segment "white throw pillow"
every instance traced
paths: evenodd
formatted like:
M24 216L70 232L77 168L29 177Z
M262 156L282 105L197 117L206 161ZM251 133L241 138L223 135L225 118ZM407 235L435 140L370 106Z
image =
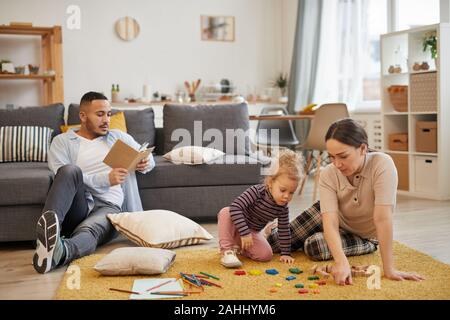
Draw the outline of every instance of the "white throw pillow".
M127 248L119 248L114 250L104 257L95 265L94 269L104 275L112 276L117 275L136 275L143 274L148 275L165 273L173 263L176 255L173 251L162 249L135 247L131 247Z
M219 150L205 147L193 146L187 146L174 149L163 156L165 159L170 161L175 164L181 164L196 165L198 164L209 163L225 155L225 153Z
M149 210L138 212L127 212L116 214L107 214L108 218L117 230L122 233L130 240L139 245L144 247L167 248L174 248L184 246L197 244L202 240L209 240L213 238L203 227L191 220L174 212L166 210Z

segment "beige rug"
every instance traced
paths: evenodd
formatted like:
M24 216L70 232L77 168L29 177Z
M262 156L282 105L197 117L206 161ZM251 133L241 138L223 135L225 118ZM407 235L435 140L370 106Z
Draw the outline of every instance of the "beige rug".
M319 287L320 293L299 294L294 285L302 282L306 287L313 281L308 281L309 270L316 262L310 261L302 252L293 253L296 260L294 266L304 270L303 274L296 275L296 280L288 281L284 278L290 275L288 266L278 261L278 254L270 263L259 263L243 258L243 270L259 269L264 273L259 276L234 276L234 270L222 267L219 262L220 256L216 249L198 249L178 250L176 260L174 264L167 273L156 277L150 276L124 276L116 277L102 276L92 268L104 255L93 255L74 261L72 265L78 265L81 270L81 284L79 290L70 290L67 285L70 275L66 273L56 295L56 299L128 299L130 294L110 291L110 287L128 290L132 288L135 279L176 277L179 272L190 273L206 272L218 276L221 280L211 280L221 284L224 288L210 287L205 287L205 292L177 299L181 300L192 299L225 299L229 300L248 299L299 300L312 299L316 300L325 299L441 299L450 300L450 266L440 262L428 256L396 242L393 249L398 270L416 272L426 277L425 281L420 282L406 281L397 282L382 278L380 290L369 290L367 286L367 278L362 277L354 278L354 286L337 286L331 279L327 279L327 285ZM350 263L354 265L376 265L381 267L381 261L379 251L373 254L350 258ZM277 269L280 273L274 276L265 274L265 269ZM269 292L273 288L278 288L276 293ZM276 283L281 283L282 287L276 287Z

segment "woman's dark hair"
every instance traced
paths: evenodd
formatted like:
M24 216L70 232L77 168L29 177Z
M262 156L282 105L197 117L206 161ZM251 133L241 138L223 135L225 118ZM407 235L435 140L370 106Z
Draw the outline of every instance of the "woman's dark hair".
M352 119L348 118L344 118L337 121L332 124L329 128L327 132L325 137L325 141L332 139L334 139L344 144L358 148L363 144L366 144L368 148L368 139L367 134L363 127L359 123ZM374 150L367 149L369 150L369 152Z

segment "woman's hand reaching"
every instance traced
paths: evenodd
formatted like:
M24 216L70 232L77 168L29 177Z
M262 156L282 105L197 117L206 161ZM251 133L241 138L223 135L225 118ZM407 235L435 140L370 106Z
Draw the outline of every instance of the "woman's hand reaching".
M391 270L393 271L383 272L385 273L385 277L392 280L401 281L405 280L420 281L425 280L425 278L420 275L413 273L404 272L395 270Z
M331 273L337 285L351 285L353 284L352 279L352 275L351 268L347 260L346 262L342 263L335 263L332 267L332 269Z

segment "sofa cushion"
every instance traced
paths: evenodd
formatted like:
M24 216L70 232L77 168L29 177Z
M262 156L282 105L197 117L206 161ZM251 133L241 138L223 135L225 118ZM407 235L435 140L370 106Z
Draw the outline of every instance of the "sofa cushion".
M220 150L228 154L241 155L249 155L249 124L248 107L246 103L241 104L219 105L197 105L199 106L184 105L166 104L163 109L164 147L164 153L171 151L175 146L179 147L193 145L208 147ZM204 137L204 135L208 129L214 129L221 133L223 138L218 141L214 138ZM172 142L172 133L178 129L185 129L190 135L189 139L175 137ZM231 135L228 139L225 130L232 129L231 133L246 133L242 140L241 138L239 143ZM199 130L194 130L194 121L200 121L201 126L199 132L200 136L194 138L194 134ZM211 135L215 137L214 131L210 131ZM234 148L228 147L232 145L234 139Z
M53 174L48 168L48 163L28 162L24 162L20 163L0 163L0 206L11 205L44 204L46 199L47 193L52 182Z
M164 159L162 156L155 156L156 167L146 175L137 173L138 188L186 187L191 186L207 186L230 185L248 185L255 184L260 182L260 165L256 164L254 160L250 163L250 158L243 156L238 156L226 155L212 164L205 164L193 166L187 165L177 165Z
M110 117L110 129L117 129L127 133L126 122L124 112L117 112ZM65 125L61 126L61 131L64 133L68 131L69 130L79 130L81 126L81 124L76 124L72 125Z
M60 104L52 104L47 106L27 107L22 107L10 110L0 110L0 126L34 126L49 127L54 130L51 137L53 137L61 133L60 126L64 124L64 105Z
M123 111L125 115L127 133L131 135L138 143L142 144L145 142L149 142L149 146L151 147L155 145L155 135L154 112L152 108L148 108L141 110L124 110L112 109L112 115ZM69 106L67 124L69 125L80 124L79 113L79 104L70 104Z

